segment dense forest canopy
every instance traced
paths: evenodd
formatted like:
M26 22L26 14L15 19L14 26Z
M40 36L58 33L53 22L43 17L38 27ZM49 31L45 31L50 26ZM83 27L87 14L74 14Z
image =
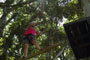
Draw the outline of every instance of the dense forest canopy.
M2 0L5 2L0 2L0 60L20 60L23 55L24 34L25 30L28 28L29 24L33 22L37 23L40 22L40 24L36 27L35 28L39 31L40 28L44 28L43 34L39 37L36 37L37 40L39 44L42 49L54 44L58 42L60 42L62 43L58 46L52 49L48 52L41 54L35 57L31 58L31 60L48 60L55 59L60 60L58 59L65 60L75 60L75 58L71 48L69 44L65 33L64 30L63 26L61 25L65 18L66 23L72 21L77 20L83 16L82 10L78 3L78 0L43 0L44 1L43 4L44 6L41 5L41 2L42 0L4 0L6 1ZM38 51L34 46L30 46L29 49L29 55L34 52L38 52ZM60 54L60 55L57 54L61 53Z

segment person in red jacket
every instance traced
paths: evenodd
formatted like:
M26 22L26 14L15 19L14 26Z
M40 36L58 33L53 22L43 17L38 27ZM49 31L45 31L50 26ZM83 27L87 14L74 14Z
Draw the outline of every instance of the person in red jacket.
M32 25L31 23L29 27L24 34L25 35L24 42L25 40L24 45L24 57L27 57L28 49L28 45L30 44L35 45L38 50L40 50L40 47L37 42L35 38L35 35L39 35L38 36L41 34L37 31L36 31L34 27L38 24L37 23L33 23Z

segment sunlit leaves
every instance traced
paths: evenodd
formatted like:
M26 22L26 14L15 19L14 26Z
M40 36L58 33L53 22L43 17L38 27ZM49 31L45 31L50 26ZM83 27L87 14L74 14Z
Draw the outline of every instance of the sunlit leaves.
M0 9L0 18L3 14L3 9Z
M3 53L3 48L0 48L0 57Z
M75 0L71 1L71 2L66 4L64 13L64 17L68 18L70 20L71 19L76 20L75 17L77 18L79 18L83 16L83 14L82 10L78 4L78 1L76 0ZM76 17L76 16L77 16L78 17Z
M2 38L0 38L0 46L4 45L3 44L4 39ZM0 56L1 56L3 52L3 48L1 46L0 48Z
M11 60L15 60L15 57L7 57L7 59Z
M25 2L23 3L30 1L28 0L7 0L6 3L10 5L9 7L6 8L11 8L10 6L15 5L16 3L16 6L18 3L18 6L15 7L11 12L7 14L6 19L7 24L5 25L3 32L3 36L4 37L0 38L0 46L4 45L2 46L5 46L0 48L0 55L5 52L3 52L3 48L6 49L7 46L7 59L12 60L17 60L19 56L19 58L23 55L24 39L23 40L24 36L24 33L25 31L32 22L37 23L39 22L40 23L36 28L35 26L36 30L40 31L40 28L44 28L43 34L39 37L36 37L36 39L38 42L41 48L44 48L50 46L48 45L53 45L55 43L60 41L63 42L61 41L65 41L67 40L63 26L61 26L61 22L64 21L63 18L64 17L69 18L65 20L67 21L66 22L68 21L66 20L71 20L69 21L68 22L75 20L77 20L79 17L79 15L82 11L78 9L77 1L75 0L74 0L71 2L68 0L69 1L65 0L45 0L44 10L42 11L40 10L40 6L38 6L38 3L41 3L37 1L22 5L22 6L20 5L19 4ZM68 45L68 42L67 42L63 44L62 44L54 49L51 50L54 50L44 54L42 54L30 60L36 59L43 60L41 59L46 60L52 60L50 59L45 58L47 57L50 58L48 57L54 58L63 47L64 46ZM63 54L62 54L57 58L61 58L63 59L73 57L71 54L71 52L72 52L70 48L66 48L68 49L65 49ZM39 51L32 49L36 47L35 46L31 46L31 44L29 50L30 50L29 54L33 52L37 52ZM3 9L0 9L0 19L1 17L2 16L4 12L3 13ZM9 22L9 20L13 15L17 17L12 18ZM68 1L70 2L68 4Z
M0 46L4 44L3 43L4 39L2 38L0 38Z
M79 3L78 2L78 0L72 0L71 2L75 4Z

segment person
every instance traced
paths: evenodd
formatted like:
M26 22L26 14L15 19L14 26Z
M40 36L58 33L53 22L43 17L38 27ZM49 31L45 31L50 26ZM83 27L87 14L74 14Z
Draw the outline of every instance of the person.
M40 50L40 47L35 38L36 35L40 36L41 32L39 33L40 32L36 31L34 27L38 24L37 23L33 23L31 24L30 24L29 28L25 31L24 36L25 34L24 43L24 57L23 55L24 58L27 57L28 49L29 44L35 45L38 50ZM41 30L43 30L42 28Z

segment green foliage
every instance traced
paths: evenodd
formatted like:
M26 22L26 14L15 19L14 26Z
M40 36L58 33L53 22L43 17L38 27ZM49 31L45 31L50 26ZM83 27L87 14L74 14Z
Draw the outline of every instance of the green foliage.
M77 0L73 0L73 1L67 4L66 3L65 12L64 10L65 15L64 16L70 20L72 19L73 20L77 20L78 18L82 18L83 17L83 13L81 8L79 7L81 6L78 6Z
M38 6L38 1L36 0L35 1L31 0L6 0L6 1L2 6L2 3L0 7L2 7L4 8L0 8L0 19L1 19L0 23L5 22L3 21L7 22L3 24L0 24L0 34L1 32L0 39L0 59L5 60L18 60L16 59L21 60L19 59L23 56L24 38L23 40L24 36L24 33L25 31L28 27L30 23L34 22L39 23L37 22L42 22L36 27L35 27L39 32L40 28L44 28L43 34L39 37L36 37L36 39L38 42L41 48L45 48L56 43L57 42L61 41L62 42L60 46L57 47L51 50L51 51L40 55L32 58L31 60L35 59L38 60L50 60L55 58L57 54L61 51L63 47L65 47L68 49L64 49L63 53L59 56L57 57L65 60L69 59L68 60L72 58L73 58L73 60L76 58L73 56L72 49L70 47L66 47L69 46L66 35L64 29L64 27L59 25L58 24L58 23L63 22L63 17L67 18L68 22L72 21L77 20L83 16L82 11L77 4L77 0L74 0L70 2L67 2L67 0L45 0L44 10L41 10L40 7L36 7ZM29 55L34 52L39 52L37 51L39 50L35 49L35 46L31 46L30 44L29 51ZM9 10L5 10L5 8L7 9ZM63 43L64 40L65 43ZM5 7L3 7L4 5Z

